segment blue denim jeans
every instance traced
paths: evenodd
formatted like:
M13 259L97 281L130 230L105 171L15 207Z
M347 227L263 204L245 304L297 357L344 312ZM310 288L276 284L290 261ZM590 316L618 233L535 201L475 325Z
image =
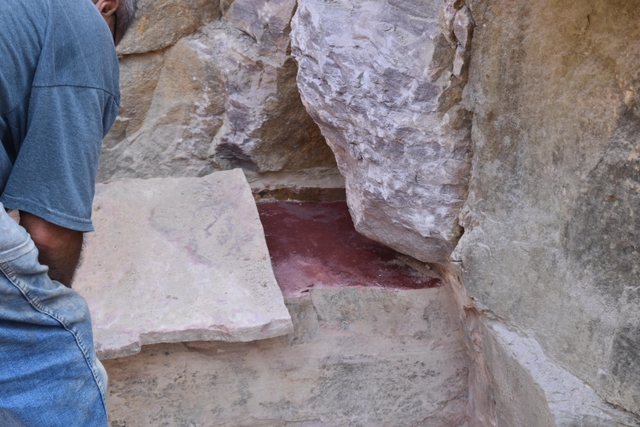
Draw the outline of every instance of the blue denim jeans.
M104 369L95 356L89 311L86 302L79 294L48 277L48 267L39 264L37 249L27 232L11 219L0 203L0 427L107 427L107 420L105 398L107 377Z

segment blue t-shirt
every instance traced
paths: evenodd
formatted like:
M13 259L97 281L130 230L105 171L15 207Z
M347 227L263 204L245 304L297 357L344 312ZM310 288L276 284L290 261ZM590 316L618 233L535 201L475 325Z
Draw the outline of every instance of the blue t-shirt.
M80 231L92 231L91 206L94 194L98 158L102 139L116 118L119 102L119 74L118 61L111 34L104 20L91 0L0 0L0 140L0 201L8 208L24 210L62 227Z

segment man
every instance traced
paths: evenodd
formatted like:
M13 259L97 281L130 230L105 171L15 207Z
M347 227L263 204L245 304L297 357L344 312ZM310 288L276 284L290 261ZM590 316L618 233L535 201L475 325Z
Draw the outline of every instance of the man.
M0 224L0 423L2 427L14 425L30 427L101 427L107 425L105 399L106 373L95 357L89 313L85 301L70 288L81 250L83 232L91 231L91 206L101 141L115 119L119 104L118 63L114 45L120 41L135 15L135 0L81 0L1 0L0 5ZM20 210L20 227L6 214L5 208Z

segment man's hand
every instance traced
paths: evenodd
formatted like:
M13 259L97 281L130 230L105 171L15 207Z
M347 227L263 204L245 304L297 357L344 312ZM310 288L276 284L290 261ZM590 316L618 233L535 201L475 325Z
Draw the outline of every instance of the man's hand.
M78 231L72 230L50 223L39 217L23 211L20 211L20 223L30 235L39 251L39 262L49 267L49 276L52 280L56 280L70 288L75 271L78 264L82 247L83 237L83 233Z

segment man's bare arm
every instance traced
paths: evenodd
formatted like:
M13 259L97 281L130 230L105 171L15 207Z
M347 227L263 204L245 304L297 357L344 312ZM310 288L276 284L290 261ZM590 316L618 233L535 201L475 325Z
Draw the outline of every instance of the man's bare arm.
M56 280L68 287L71 287L73 276L79 261L83 239L83 233L78 231L72 230L50 223L39 217L23 211L20 211L20 223L30 235L39 251L39 262L49 267L49 276L52 280Z

